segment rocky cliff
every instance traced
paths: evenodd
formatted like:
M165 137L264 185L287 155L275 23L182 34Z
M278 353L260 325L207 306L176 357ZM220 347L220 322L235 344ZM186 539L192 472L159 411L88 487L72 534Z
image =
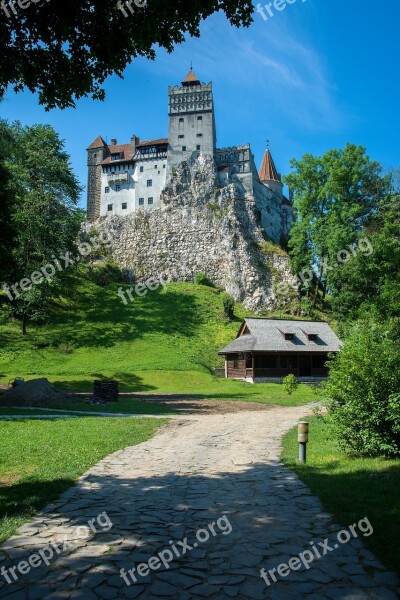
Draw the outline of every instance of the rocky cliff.
M236 182L225 185L220 185L214 159L201 157L196 160L181 163L175 170L170 182L162 193L163 208L151 211L139 211L126 217L107 217L92 223L86 223L84 228L87 233L93 228L99 231L106 229L112 238L111 253L114 260L120 267L130 274L135 282L141 282L151 277L169 277L173 280L193 281L197 273L204 272L212 281L250 309L272 308L278 304L274 291L276 285L290 278L288 259L284 253L271 250L272 244L265 249L266 236L255 197Z

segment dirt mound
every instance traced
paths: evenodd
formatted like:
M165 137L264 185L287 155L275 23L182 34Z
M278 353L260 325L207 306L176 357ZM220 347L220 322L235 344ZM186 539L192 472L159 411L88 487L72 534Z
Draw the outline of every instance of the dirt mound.
M60 403L71 402L70 396L66 393L59 390L45 378L40 378L23 383L17 386L13 389L6 392L0 396L0 406L33 406L50 403Z

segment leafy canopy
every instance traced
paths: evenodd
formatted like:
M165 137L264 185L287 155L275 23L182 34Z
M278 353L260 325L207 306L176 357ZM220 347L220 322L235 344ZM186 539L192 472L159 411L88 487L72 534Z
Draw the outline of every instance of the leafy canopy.
M251 0L152 0L148 0L144 7L138 7L131 1L133 14L129 11L124 0L120 4L115 0L71 0L57 4L43 0L36 4L32 3L23 10L16 5L17 15L1 13L0 26L1 53L0 72L0 97L10 83L17 92L27 87L30 91L39 93L39 101L49 109L56 107L62 108L74 106L75 100L89 95L96 99L104 99L105 93L101 86L109 75L115 74L121 77L126 66L136 57L155 58L157 46L172 52L174 45L183 42L186 34L198 37L200 22L219 10L224 12L230 23L237 27L251 24L253 8ZM127 15L118 7L122 4Z

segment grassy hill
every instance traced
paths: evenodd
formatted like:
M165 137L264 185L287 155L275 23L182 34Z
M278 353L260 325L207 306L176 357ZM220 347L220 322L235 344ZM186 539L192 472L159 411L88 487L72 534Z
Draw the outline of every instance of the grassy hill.
M242 382L221 380L213 377L213 368L224 364L216 352L235 337L242 318L249 313L238 303L235 308L236 321L230 322L223 317L222 292L218 289L186 283L171 283L165 288L150 292L144 297L135 297L134 301L125 306L118 294L119 283L112 283L103 287L85 278L76 277L71 288L54 308L53 324L40 327L30 326L27 337L21 338L19 322L8 320L5 307L0 315L0 381L5 384L18 375L27 378L44 377L68 390L90 391L95 378L117 378L123 391L182 393L211 397L263 400L268 389L277 402L289 402L281 386L253 386ZM306 399L313 399L312 393L307 388ZM297 403L294 396L289 403ZM300 393L297 402L304 396Z

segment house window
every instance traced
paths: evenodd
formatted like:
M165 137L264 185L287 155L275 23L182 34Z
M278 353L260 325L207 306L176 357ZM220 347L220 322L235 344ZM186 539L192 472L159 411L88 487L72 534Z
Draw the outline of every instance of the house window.
M276 369L278 365L278 357L275 355L259 355L261 356L256 356L256 362L255 367L258 369Z
M234 359L233 360L233 368L237 369L238 367L238 359L236 358Z
M140 169L141 174L144 170L144 168L142 165L140 168Z
M316 355L312 357L312 362L313 368L317 369L321 369L325 368L326 365L325 364L327 361L327 356L325 355Z
M147 180L147 187L152 187L153 184L153 180L149 179L151 180Z
M298 361L297 356L291 356L281 355L280 358L280 368L285 369L297 369L298 367Z
M153 197L149 197L148 200L148 205L153 205L154 201Z
M113 204L109 204L107 208L108 211L112 211L113 207Z
M187 148L185 147L187 146L182 146L182 151L185 152Z
M106 186L108 187L105 187L105 192L107 195L110 191L110 187Z
M121 189L121 186L122 185L118 184L116 186L116 190L118 193Z
M123 210L127 209L127 203L125 202L126 203L122 203L122 209L125 209Z
M293 341L294 337L294 334L292 333L284 333L284 336L285 340L292 341Z
M111 160L113 161L120 160L121 158L121 154L119 153L117 154L112 154L111 156Z
M144 206L144 198L139 198L139 206Z

